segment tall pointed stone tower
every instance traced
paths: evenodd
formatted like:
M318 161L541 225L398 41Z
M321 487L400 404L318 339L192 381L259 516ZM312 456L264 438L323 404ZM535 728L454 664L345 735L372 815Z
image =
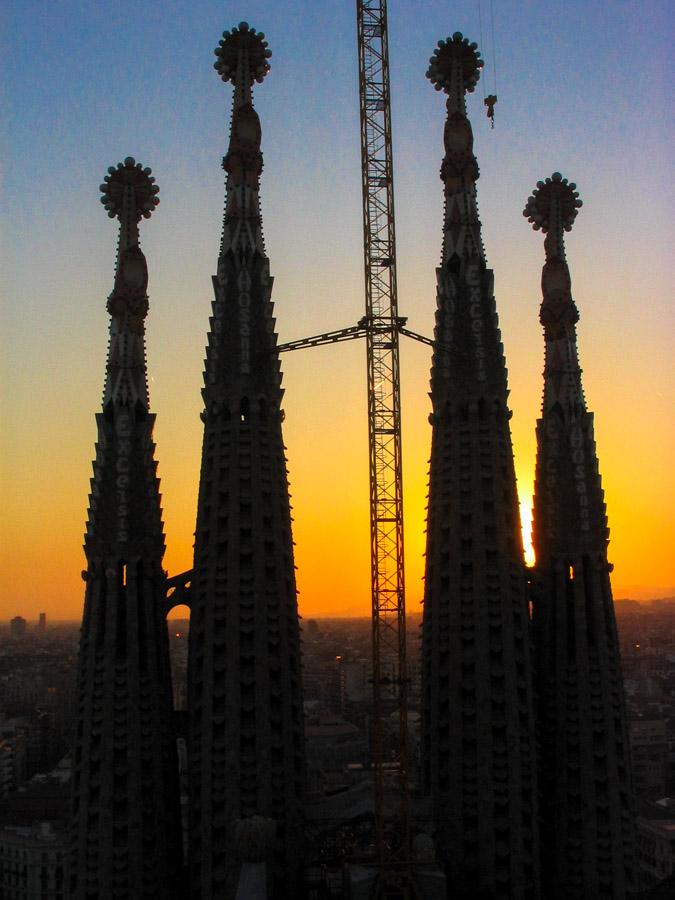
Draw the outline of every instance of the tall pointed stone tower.
M507 376L493 293L493 273L487 268L476 201L477 162L473 154L473 135L466 113L465 93L473 91L483 64L475 45L457 32L435 49L427 75L437 89L448 94L441 177L445 188L444 236L441 266L437 269L437 307L431 380L432 424L423 633L423 787L433 800L438 858L444 862L454 897L526 898L538 896L535 753L529 623L525 572L507 402Z
M542 273L543 298L540 314L545 340L544 392L542 414L537 424L537 457L533 525L533 540L536 557L535 595L533 615L540 742L540 781L542 801L542 865L544 896L556 900L581 900L589 897L622 900L630 887L633 858L633 825L629 753L618 642L607 558L609 533L594 441L593 416L586 408L578 360L575 325L579 317L572 295L563 237L571 228L581 203L576 188L558 173L538 184L523 213L545 236L546 261Z
M111 218L119 218L120 227L115 282L107 307L111 317L110 336L102 412L96 415L98 434L84 549L87 558L85 603L77 676L77 726L73 760L73 817L70 897L77 899L180 897L181 849L176 749L172 726L171 683L165 615L164 538L152 435L155 416L149 411L143 326L148 309L146 260L139 246L139 219L148 218L159 201L151 170L128 158L105 176L102 200Z
M252 81L263 81L271 54L262 35L243 22L220 40L215 66L224 81L234 83L234 96L229 148L223 162L227 178L223 231L205 365L203 451L198 504L190 635L189 681L191 826L190 849L191 896L205 900L233 897L244 866L263 866L274 897L295 897L302 850L300 837L304 773L304 735L300 665L300 647L287 474L281 425L283 419L281 378L271 297L272 281L263 241L259 193L262 165L260 121L252 105Z

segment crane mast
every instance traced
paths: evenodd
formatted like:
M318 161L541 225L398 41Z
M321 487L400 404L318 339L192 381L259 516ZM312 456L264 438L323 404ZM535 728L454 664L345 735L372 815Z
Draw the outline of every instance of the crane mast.
M395 230L386 0L356 0L357 16L364 240L365 296L365 333L367 346L370 504L373 680L373 711L372 734L375 798L376 847L383 876L409 857L407 702L408 684L406 656L399 354L399 323L397 306ZM385 789L395 787L399 809L396 826L389 829L385 813ZM385 744L391 713L396 713L398 734L393 745Z

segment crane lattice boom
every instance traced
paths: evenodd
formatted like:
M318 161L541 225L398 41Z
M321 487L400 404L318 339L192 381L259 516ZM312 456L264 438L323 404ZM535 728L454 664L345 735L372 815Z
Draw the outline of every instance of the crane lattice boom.
M407 707L406 625L405 614L399 357L399 323L397 305L394 206L386 0L357 0L357 10L366 304L366 330L368 382L373 669L373 752L375 776L376 841L382 870L387 871L392 855L408 859ZM401 816L394 836L385 819L384 796L388 772L396 774ZM384 745L387 724L393 711L398 712L398 733L394 748Z

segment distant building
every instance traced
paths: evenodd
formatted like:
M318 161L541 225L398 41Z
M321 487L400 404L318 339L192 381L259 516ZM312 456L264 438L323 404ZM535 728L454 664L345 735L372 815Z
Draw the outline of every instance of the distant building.
M17 786L37 772L43 771L55 762L50 757L50 721L49 716L44 710L36 708L29 715L17 717L5 721L0 727L0 735L11 743L13 749L15 782Z
M38 625L38 629L41 633L46 631L47 619L46 612L41 612L39 615Z
M659 799L665 795L668 757L668 736L666 720L662 718L634 719L629 723L629 730L634 787L636 795L641 799Z
M67 833L64 829L56 831L50 822L36 822L30 825L13 826L0 829L0 897L10 900L63 900L67 896L65 892L68 849Z
M343 713L346 699L346 682L345 661L343 656L339 655L335 657L330 680L331 682L329 700L330 698L331 708L340 713Z
M12 789L15 785L14 754L14 749L12 743L6 738L0 737L0 798L5 797Z
M323 674L327 681L325 694L329 705L335 712L344 713L348 704L353 703L370 702L372 693L370 680L372 676L372 662L368 659L350 659L337 654L331 667ZM393 663L390 670L385 659L382 667L386 676L392 677Z
M364 734L358 727L336 716L329 716L315 724L307 725L305 729L308 767L328 772L342 771L351 763L363 763L366 752L366 743Z
M650 888L675 875L675 800L664 799L654 803L638 802L637 839L640 885L642 889Z
M346 701L353 702L369 701L372 693L372 687L369 681L372 670L372 665L371 660L363 658L347 661L343 663L344 682L344 694Z
M24 719L19 718L0 722L0 768L2 772L0 776L0 797L4 796L2 784L6 793L18 786L28 777L29 737L29 729Z
M65 900L67 895L68 837L67 827L70 767L65 759L48 775L38 775L27 785L10 793L0 807L0 896L5 900Z
M27 620L21 616L15 616L10 622L10 633L13 638L21 638L25 635L27 628Z

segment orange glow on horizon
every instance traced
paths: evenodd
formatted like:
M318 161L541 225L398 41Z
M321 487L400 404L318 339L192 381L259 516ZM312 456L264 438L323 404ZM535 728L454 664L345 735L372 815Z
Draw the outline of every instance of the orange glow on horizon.
M304 617L370 615L367 439L361 366L340 401L340 389L328 376L314 384L302 384L296 360L285 362L288 395L285 435L288 451L300 614ZM63 440L64 454L56 456L49 467L35 467L7 492L2 545L5 588L0 617L4 621L19 613L34 622L41 611L47 611L48 621L80 619L85 588L79 574L85 566L82 544L93 427ZM596 433L611 530L609 557L614 564L613 591L616 598L646 599L675 595L673 565L668 538L673 512L667 480L671 479L667 441L650 445L650 464L637 480L624 450L641 434L638 426L616 441L617 421L609 415L597 415ZM188 440L179 443L160 417L156 431L167 538L164 566L172 576L191 567L201 430L194 426ZM407 611L419 612L423 590L427 477L430 431L425 412L409 400L404 405L404 478ZM528 564L533 562L531 543L532 469L535 451L534 431L516 405L513 423L515 456L532 462L518 473L523 542ZM428 360L414 347L414 359L405 361L404 402L413 379L426 380ZM595 385L594 395L601 395L595 409L608 410L608 396ZM308 441L307 417L312 415L318 423ZM171 618L187 618L187 609L179 608ZM17 446L14 466L23 450Z
M304 377L302 360L284 360L287 418L284 428L288 459L300 612L303 617L370 615L367 443L363 355L354 353L353 378L340 382L332 377L332 362L339 356L328 350L312 383ZM24 465L29 436L20 434L3 461L26 475L8 485L3 521L2 560L5 587L0 608L1 621L20 613L32 622L45 610L49 621L80 619L85 588L79 574L85 566L82 543L93 442L93 416L82 414L87 426L62 435L61 450L47 465ZM612 579L615 598L647 599L675 595L675 575L669 541L673 520L672 475L667 438L652 442L636 477L630 454L640 456L642 435L648 432L648 424L666 421L656 416L658 397L636 410L631 432L625 432L611 402L612 386L595 382L590 393L597 411L596 436L611 531L609 557L615 568ZM428 357L416 347L404 350L404 485L407 611L419 612L423 589L428 454L431 431L419 395L428 378ZM167 544L164 566L171 576L191 568L201 437L200 425L178 435L168 413L159 412L156 431ZM531 539L532 472L535 452L534 429L538 389L528 385L531 399L522 405L523 388L515 377L513 433L524 547L528 564L533 562ZM171 617L187 617L184 607ZM54 427L61 435L63 426L54 421Z

